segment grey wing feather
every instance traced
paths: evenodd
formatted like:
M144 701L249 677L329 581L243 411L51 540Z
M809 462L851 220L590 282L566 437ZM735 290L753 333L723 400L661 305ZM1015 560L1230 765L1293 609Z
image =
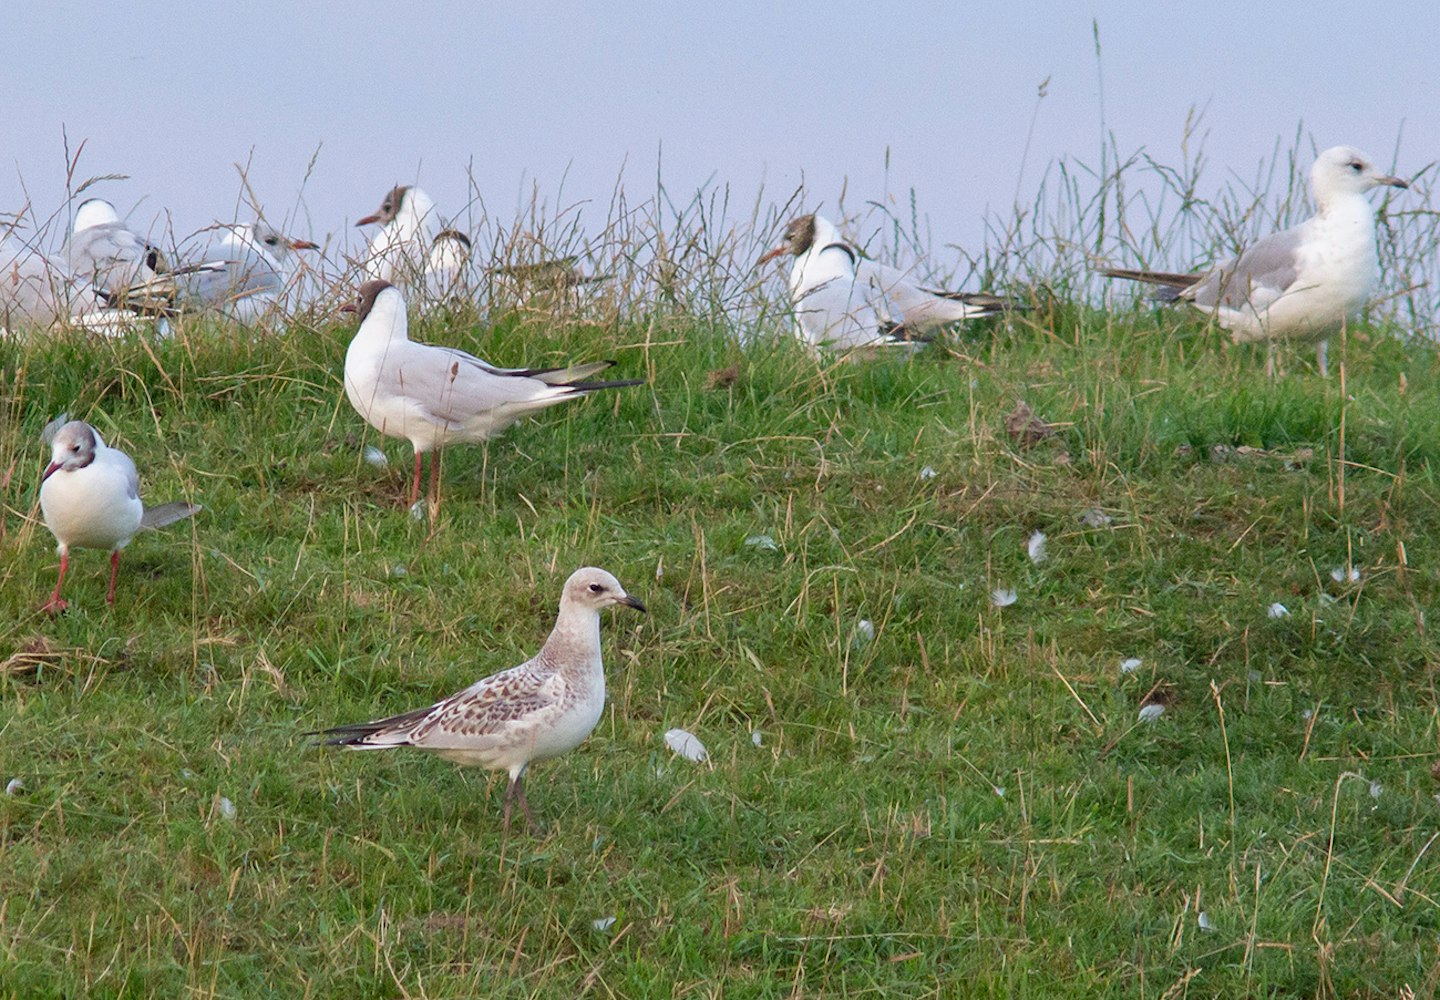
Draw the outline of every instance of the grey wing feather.
M78 275L111 292L118 293L141 278L152 276L154 272L145 263L150 249L141 238L122 223L107 223L90 227L72 234L67 249L67 259L72 270Z
M1199 282L1181 294L1181 298L1207 308L1223 307L1235 309L1247 307L1263 308L1285 293L1294 283L1298 275L1300 249L1303 239L1302 228L1297 227L1269 235L1255 243L1237 259L1224 262L1214 268Z
M403 356L389 358L382 377L388 381L387 392L408 397L424 407L436 421L463 423L481 413L509 408L519 412L547 406L590 389L609 387L609 383L557 384L516 372L496 369L461 350L411 343L402 348Z

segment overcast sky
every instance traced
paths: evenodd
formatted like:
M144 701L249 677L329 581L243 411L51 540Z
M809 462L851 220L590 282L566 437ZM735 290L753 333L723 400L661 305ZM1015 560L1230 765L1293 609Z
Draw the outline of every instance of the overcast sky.
M534 184L551 203L593 201L581 220L597 231L621 167L633 203L652 190L661 149L666 187L680 195L707 183L727 183L745 208L760 185L780 202L804 180L810 207L834 202L848 182L847 206L914 192L938 243L981 239L980 216L1029 195L1047 163L1063 155L1098 162L1103 120L1125 150L1143 146L1161 162L1178 162L1188 112L1203 108L1211 179L1253 175L1256 164L1302 125L1321 147L1345 141L1369 150L1385 165L1400 138L1399 172L1409 174L1435 159L1440 145L1440 2L1405 0L1374 8L1323 1L1174 5L1161 2L865 3L533 3L525 5L357 0L331 6L250 0L235 4L48 2L5 4L0 129L0 212L15 212L30 200L41 217L64 205L63 128L73 148L87 141L77 175L126 174L96 187L143 229L168 210L177 236L236 213L240 161L272 222L299 215L292 235L324 238L372 211L391 184L420 182L448 216L463 211L472 175L490 214L509 218ZM1033 113L1036 128L1027 160L1023 149ZM1097 61L1091 21L1098 23L1101 53Z

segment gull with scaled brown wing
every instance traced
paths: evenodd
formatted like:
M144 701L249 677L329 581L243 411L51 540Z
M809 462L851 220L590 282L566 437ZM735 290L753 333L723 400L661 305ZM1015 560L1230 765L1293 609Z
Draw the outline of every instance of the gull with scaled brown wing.
M504 801L503 826L508 834L513 804L518 802L532 834L539 827L524 794L523 779L531 762L560 756L582 743L596 726L605 704L605 686L600 635L600 610L618 604L646 612L643 603L628 594L613 575L599 568L587 567L575 571L565 583L554 628L539 652L525 663L485 678L460 692L427 707L375 721L342 726L307 735L325 736L324 744L362 751L406 747L428 751L460 764L507 771L509 779Z

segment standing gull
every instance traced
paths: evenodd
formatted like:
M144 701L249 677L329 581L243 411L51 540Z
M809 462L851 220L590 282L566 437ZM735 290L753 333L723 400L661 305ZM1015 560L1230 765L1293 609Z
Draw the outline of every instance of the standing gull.
M587 381L615 363L606 361L552 369L499 369L461 350L410 341L404 295L386 281L370 281L362 286L356 307L361 323L347 350L344 373L345 390L350 403L365 420L386 436L408 439L414 448L414 477L410 503L418 502L422 455L454 442L480 442L494 437L530 413L600 390L641 384L640 380ZM431 459L430 489L438 508L437 460Z
M370 240L363 263L363 273L368 280L381 280L408 287L422 282L428 258L435 239L442 227L434 201L421 189L411 186L396 186L386 194L378 211L357 221L356 226L378 224L382 227Z
M786 253L794 257L789 284L798 337L814 346L844 350L878 347L920 347L930 332L956 322L996 315L1017 305L1013 300L984 293L960 293L920 287L904 272L863 257L857 248L845 241L833 223L815 213L796 218L787 225L781 243L758 259L757 268Z
M1182 301L1214 316L1236 343L1284 339L1318 339L1318 366L1325 374L1327 337L1361 310L1372 295L1380 277L1373 209L1364 195L1377 186L1408 188L1406 180L1380 173L1371 158L1351 146L1335 146L1320 153L1309 175L1317 214L1300 225L1263 237L1238 257L1193 274L1112 268L1099 271L1102 275L1142 281L1160 286L1156 297L1165 301Z
M564 584L555 626L539 652L525 663L485 678L454 695L425 708L374 721L331 728L314 735L326 736L325 744L361 750L409 747L430 751L459 764L507 771L510 778L504 801L503 826L508 833L513 802L518 801L532 834L538 827L524 792L523 779L530 762L558 757L582 743L599 721L605 698L599 611L613 605L623 605L645 612L644 604L626 592L615 577L600 568L588 567L575 571Z
M106 549L111 552L111 575L105 603L114 605L120 553L141 528L160 528L197 513L200 506L179 501L147 509L139 498L139 480L135 465L126 453L107 446L91 425L77 419L60 426L53 439L51 460L43 473L39 496L43 519L56 540L60 559L59 575L52 595L40 610L57 614L69 605L60 596L71 547Z

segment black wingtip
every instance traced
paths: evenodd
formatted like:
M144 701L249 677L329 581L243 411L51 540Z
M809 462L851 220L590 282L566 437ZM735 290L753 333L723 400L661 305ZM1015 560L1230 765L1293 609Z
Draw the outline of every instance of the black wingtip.
M644 379L621 380L568 383L565 387L581 392L589 392L607 389L630 387L647 384Z

